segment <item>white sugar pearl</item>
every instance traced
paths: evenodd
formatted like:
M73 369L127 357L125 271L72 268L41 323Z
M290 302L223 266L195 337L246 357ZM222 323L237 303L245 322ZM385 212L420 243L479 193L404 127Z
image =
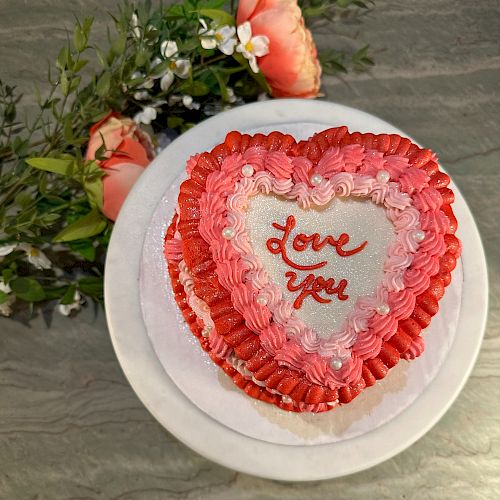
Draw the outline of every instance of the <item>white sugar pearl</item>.
M384 170L380 170L377 174L376 177L377 181L381 183L386 183L388 182L390 178L390 174L388 171Z
M331 366L333 370L337 371L341 369L343 365L343 363L341 359L339 358L333 358L330 362L330 366Z
M292 398L286 395L283 395L282 398L282 402L286 404L288 404L292 403Z
M383 316L383 315L387 315L390 311L389 305L384 303L379 305L378 305L376 309L377 313Z
M413 238L418 242L422 242L425 238L426 237L425 232L421 230L418 230L413 233Z
M245 164L242 168L242 175L245 177L251 177L254 173L254 168L249 164Z
M213 328L211 325L206 325L201 332L203 337L208 337L210 334Z
M313 186L317 186L320 185L323 180L323 176L322 176L319 174L313 174L310 178L310 182Z
M234 228L227 226L229 227L225 227L222 231L222 237L228 240L233 239L235 235L235 231Z
M256 299L257 304L263 306L267 305L268 302L266 297L261 295L258 295Z

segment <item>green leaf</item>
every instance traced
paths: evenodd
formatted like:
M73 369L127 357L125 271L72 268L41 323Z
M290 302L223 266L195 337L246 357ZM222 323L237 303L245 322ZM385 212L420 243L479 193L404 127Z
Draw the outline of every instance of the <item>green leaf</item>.
M94 49L98 59L99 63L103 69L106 69L108 67L108 63L106 57L106 56L102 50L100 48L96 47Z
M66 291L60 301L61 304L66 305L73 303L76 289L76 284L71 284Z
M85 49L87 45L87 40L86 35L82 27L81 27L79 23L75 28L75 30L73 36L73 42L75 47L78 52L83 52Z
M102 216L98 210L94 209L86 215L75 222L67 226L53 238L53 242L63 242L82 239L97 235L103 231L107 226L107 220Z
M70 80L69 93L71 93L77 89L81 81L81 77L79 76L75 76Z
M61 287L44 288L45 294L45 300L48 300L61 299L64 295L68 287L64 286L59 286Z
M69 58L69 50L67 46L63 46L65 47L62 47L56 60L56 67L61 70L62 70L67 66Z
M13 274L13 270L9 268L7 268L2 270L2 278L4 282L5 283L9 283L9 282L12 278Z
M180 117L172 115L171 115L167 117L167 126L170 128L177 129L175 128L181 127L184 123L184 119Z
M66 142L71 143L73 139L73 130L72 115L68 114L65 119L64 121L63 130L63 135Z
M93 245L92 241L86 240L80 240L78 241L73 241L68 243L71 250L79 254L86 260L90 262L94 261L96 256L96 249Z
M103 203L103 186L101 177L97 177L85 181L83 186L86 193L89 199L91 206L95 208L102 209Z
M227 12L223 10L215 9L199 9L198 12L201 17L207 17L210 19L212 19L217 26L221 26L228 25L232 26L235 24L235 20L233 16Z
M124 53L126 45L126 33L123 33L119 35L112 41L111 46L111 51L114 55L119 56L120 56Z
M60 76L60 84L62 93L66 96L69 94L70 90L68 77L65 70L62 70Z
M198 97L206 95L210 92L210 88L203 82L198 80L195 80L191 82L187 81L180 85L178 90L183 93L188 94L194 97Z
M152 78L157 78L163 75L169 68L169 66L171 62L168 60L158 64L153 68L151 70L149 74L149 76L154 77ZM134 84L134 81L131 81L131 84Z
M30 278L23 278L16 278L10 282L10 286L16 297L28 302L36 302L41 301L45 299L46 295L42 287L39 282L34 279Z
M15 198L15 202L20 208L24 210L25 209L33 202L33 195L28 192L24 191L21 191Z
M42 170L52 172L58 174L67 176L71 175L74 167L74 160L70 159L61 159L45 157L39 158L30 158L26 159L26 163L32 167Z
M7 301L10 295L0 290L0 305Z
M104 290L102 277L87 277L79 280L78 283L78 287L81 292L87 295L102 301Z
M75 63L72 70L75 73L79 72L81 69L87 65L89 61L83 59L76 62Z
M227 89L227 88L224 77L219 73L216 68L210 68L218 83L220 91L222 97L225 102L229 102L229 95Z
M109 93L111 81L111 75L110 73L106 71L101 75L97 81L96 86L96 94L101 97L104 97Z
M256 73L251 69L247 60L241 53L233 52L233 57L240 65L246 68L250 76L258 83L262 90L271 95L271 89L264 76L262 72Z
M147 49L143 48L136 53L135 61L135 65L138 67L142 67L149 60L151 56L150 52Z

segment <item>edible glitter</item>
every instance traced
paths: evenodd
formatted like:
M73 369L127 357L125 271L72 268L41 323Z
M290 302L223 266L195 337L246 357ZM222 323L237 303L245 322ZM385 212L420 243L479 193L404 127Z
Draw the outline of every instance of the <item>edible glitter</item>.
M298 224L292 232L287 245L288 254L292 260L304 265L310 265L326 259L329 263L322 268L314 271L316 276L322 275L325 279L333 277L337 282L344 278L349 281L346 291L350 299L341 301L333 297L330 303L321 304L309 297L305 299L300 309L293 310L295 314L318 333L321 338L328 338L333 331L339 331L348 313L354 310L357 297L374 294L377 284L383 279L383 269L387 248L396 238L394 227L388 218L383 207L367 200L352 197L340 199L336 198L323 207L316 207L305 210L299 207L295 201L290 201L275 195L258 194L250 199L246 222L246 226L253 249L262 262L271 282L278 284L282 288L284 299L293 303L298 293L289 291L286 286L287 280L285 273L291 270L279 255L270 254L265 242L271 237L280 237L283 233L272 227L273 222L284 224L288 215L295 215ZM364 250L349 257L338 256L333 247L327 246L318 252L311 251L297 252L292 249L293 237L299 233L312 234L317 232L323 237L330 234L337 238L341 233L347 233L350 237L350 241L344 248L349 249L356 247L367 239L368 244ZM296 271L299 284L311 271Z

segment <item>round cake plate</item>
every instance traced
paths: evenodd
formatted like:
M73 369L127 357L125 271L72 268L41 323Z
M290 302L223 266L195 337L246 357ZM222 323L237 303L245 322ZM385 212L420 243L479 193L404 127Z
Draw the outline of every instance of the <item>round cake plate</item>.
M279 130L280 126L305 123L322 123L324 128L347 125L351 131L406 134L383 120L353 108L323 101L295 100L272 100L239 107L206 120L181 136L165 149L143 174L126 200L115 226L107 254L105 284L106 313L112 342L123 371L138 396L155 418L168 430L193 450L222 465L247 473L272 479L299 481L333 478L361 471L388 459L407 448L426 433L447 411L465 384L479 352L486 322L488 291L486 262L479 234L470 210L455 185L456 200L454 210L460 225L460 233L468 235L463 240L462 266L464 275L463 300L456 335L445 362L428 388L408 408L386 424L360 436L336 443L308 446L287 446L253 439L230 429L209 417L186 398L166 373L158 359L148 336L140 305L139 284L141 255L145 236L155 209L167 189L184 168L186 159L191 155L206 150L223 141L226 134L232 130L244 131L267 125L270 130Z

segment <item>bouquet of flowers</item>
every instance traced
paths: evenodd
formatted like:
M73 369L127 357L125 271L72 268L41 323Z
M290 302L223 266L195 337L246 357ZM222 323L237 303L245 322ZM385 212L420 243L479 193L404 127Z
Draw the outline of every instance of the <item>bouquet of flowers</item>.
M226 109L257 100L284 97L319 97L321 72L331 73L363 70L372 63L365 46L349 54L333 49L318 54L308 25L327 26L369 7L364 0L243 0L236 6L232 0L185 0L167 7L152 8L150 3L122 3L114 22L114 32L108 31L109 46L105 49L90 43L91 18L76 22L72 38L60 51L55 64L48 72L49 95L37 94L38 109L31 120L19 121L17 109L20 98L14 88L0 81L0 315L9 316L15 306L49 303L66 316L78 310L86 296L100 303L103 299L103 276L105 255L113 224L124 200L134 183L158 152L178 135L203 119Z

